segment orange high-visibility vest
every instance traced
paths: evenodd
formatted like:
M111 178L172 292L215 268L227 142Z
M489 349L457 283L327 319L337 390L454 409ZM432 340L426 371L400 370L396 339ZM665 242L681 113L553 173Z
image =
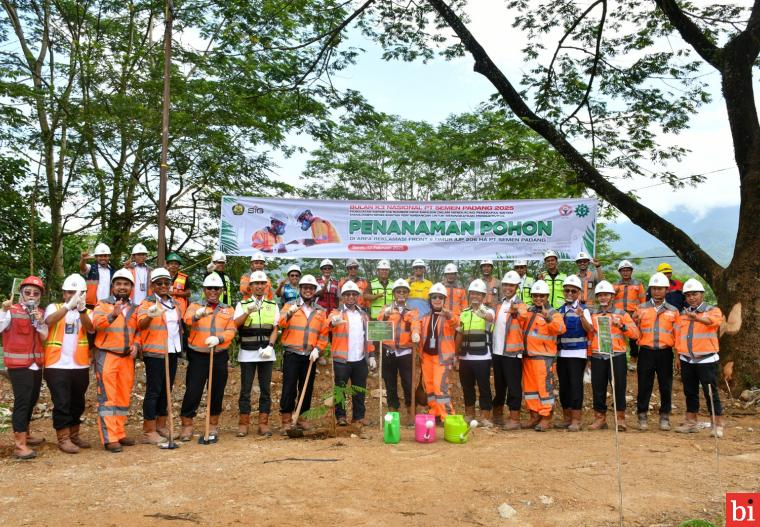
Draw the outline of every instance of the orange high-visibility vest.
M582 286L579 301L583 304L589 304L593 302L594 290L597 283L596 273L586 269L585 275L580 272L576 274L581 281Z
M285 350L302 354L309 354L315 346L323 351L328 343L329 324L327 320L325 310L315 302L312 305L313 311L307 316L303 309L299 308L296 312L288 317L288 309L295 303L291 302L286 304L282 307L279 325L282 330L281 342Z
M456 331L460 322L459 314L452 314L451 318L446 320L441 316L436 326L436 347L440 364L451 364L454 360L456 349L456 345L455 341ZM433 311L422 318L421 325L421 337L420 341L423 346L427 339L430 328Z
M43 346L44 354L44 363L45 367L51 367L59 361L61 356L66 323L66 315L52 326L49 330L48 336ZM73 359L74 363L80 366L85 366L89 365L89 344L86 331L80 323L77 338L77 346L73 354ZM63 304L55 304L56 311L62 308ZM91 312L87 310L88 315Z
M85 301L87 305L92 306L98 303L97 295L97 291L99 283L99 265L95 263L91 265L85 278L86 284L86 290ZM108 266L109 274L109 283L115 271L109 262Z
M462 311L468 307L467 296L466 291L462 288L455 286L452 287L446 286L447 294L445 305L451 312L458 316Z
M192 350L203 353L208 353L212 350L205 342L208 337L215 336L219 338L219 343L215 348L214 353L220 353L227 349L235 337L237 330L234 321L234 309L224 303L217 304L213 309L212 313L197 320L193 318L197 310L202 307L208 309L207 300L191 303L182 320L190 327L188 341L188 345Z
M627 349L626 342L624 336L634 340L639 338L640 334L638 328L630 315L626 312L620 309L613 308L606 310L599 308L589 308L592 320L592 330L588 332L589 350L587 355L598 357L609 356L600 352L600 345L598 335L598 318L605 316L619 320L626 326L624 331L615 326L611 325L611 330L613 354L626 353Z
M380 321L386 320L392 323L394 330L394 341L389 340L383 341L383 346L391 350L408 349L414 345L411 340L412 333L420 334L420 325L418 311L404 306L402 307L394 307L393 311L388 315L386 315L383 308L378 315L377 319Z
M546 320L541 314L541 309L535 306L533 306L518 314L522 328L522 333L525 351L528 356L547 356L552 357L557 355L557 336L565 332L566 328L563 316L551 307L548 311L549 320Z
M525 342L521 317L524 317L528 310L528 305L519 300L520 294L519 292L514 296L518 300L513 300L513 304L517 307L519 313L515 316L508 312L505 324L506 326L505 331L504 348L502 352L504 356L516 357L521 353L525 351Z
M629 282L624 282L620 280L613 285L616 292L614 298L614 308L625 311L629 313L633 313L639 305L646 302L646 290L643 283L636 279L632 278Z
M269 229L265 227L254 232L252 236L252 247L257 250L262 251L269 252L273 251L274 247L283 244L283 238L281 235L273 234Z
M340 243L341 239L337 231L330 221L317 217L313 217L311 225L312 236L316 244L331 243Z
M334 361L346 363L348 357L349 335L348 308L345 308L332 310L329 316L328 321L332 335L331 344L331 355ZM365 329L365 337L363 342L365 355L374 352L374 344L366 340L366 330L369 319L368 314L359 308L357 309L361 316L363 325ZM329 319L338 314L344 322L336 326L332 326Z
M710 324L705 324L691 319L686 315L687 309L683 310L679 318L676 328L676 352L698 361L719 352L719 344L718 333L724 318L720 308L703 303L695 310L699 317L705 317L710 320Z
M253 294L252 288L250 284L250 276L253 271L250 271L241 276L239 289L242 294L243 300L247 300L251 298ZM272 300L274 295L271 285L271 280L267 279L267 284L265 289L264 296L267 300Z
M673 306L665 301L659 311L655 306L652 300L651 300L637 307L636 317L641 335L638 340L639 346L644 346L653 349L658 349L673 348L675 344L675 328L678 322L679 317L678 310Z
M180 291L184 292L187 288L187 281L188 275L182 272L178 272L176 277L173 282L172 287L174 291ZM188 304L188 298L179 296L172 295L173 298L176 304L178 304L180 308L183 313L187 310Z
M484 281L486 284L487 292L486 296L482 302L492 309L496 309L496 302L498 301L500 292L500 280L494 276L492 276L489 281Z
M140 345L142 351L145 356L159 358L163 358L167 351L168 336L165 316L163 314L159 317L152 318L148 327L138 332L136 340ZM137 312L137 317L138 323L142 320L148 317L148 310L157 303L155 296L149 296L140 305ZM175 302L175 308L177 310L180 332L181 336L183 327L182 329L183 312L180 305ZM166 309L164 305L160 309Z
M101 300L94 309L92 322L96 330L95 340L94 344L96 348L119 355L129 355L131 347L134 343L137 326L136 310L138 306L131 303L128 310L125 314L120 311L114 319L110 319L116 299L111 295L109 298Z
M341 278L338 283L339 296L344 284L349 280L354 282L360 290L361 292L357 300L357 305L364 309L366 306L366 302L363 297L363 295L366 291L369 285L368 281L362 278L357 278L356 280L352 280L347 277Z

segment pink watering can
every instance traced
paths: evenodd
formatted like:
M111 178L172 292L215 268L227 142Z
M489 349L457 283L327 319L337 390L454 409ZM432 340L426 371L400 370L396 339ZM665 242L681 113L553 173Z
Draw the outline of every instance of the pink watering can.
M436 441L435 420L435 416L424 414L417 414L415 420L415 441L422 443L432 443Z

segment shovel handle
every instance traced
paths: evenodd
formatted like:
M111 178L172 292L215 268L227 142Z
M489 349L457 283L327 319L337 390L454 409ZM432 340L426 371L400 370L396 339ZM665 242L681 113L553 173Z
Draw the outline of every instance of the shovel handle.
M309 366L307 370L307 374L299 399L296 411L292 418L292 423L294 426L297 422L300 415L301 410L307 388L310 378L312 369L316 361L309 361Z
M213 365L214 359L215 347L211 347L209 355L209 362L207 400L207 404L205 422L205 426L204 437L205 441L209 441L210 431L211 400L212 388Z

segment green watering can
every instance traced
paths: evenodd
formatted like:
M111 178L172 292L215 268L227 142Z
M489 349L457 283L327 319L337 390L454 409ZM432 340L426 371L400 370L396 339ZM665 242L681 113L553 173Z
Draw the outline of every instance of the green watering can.
M473 420L468 425L465 421L463 415L447 415L444 420L444 439L448 442L461 444L467 442L468 434L478 425L477 421Z
M384 433L384 442L387 444L396 444L400 442L400 420L398 412L387 412L384 418L384 425L383 429Z

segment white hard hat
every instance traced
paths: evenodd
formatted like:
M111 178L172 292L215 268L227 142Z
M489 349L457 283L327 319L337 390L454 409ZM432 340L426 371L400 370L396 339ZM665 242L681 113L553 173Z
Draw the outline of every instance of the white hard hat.
M345 266L346 268L354 266L358 267L360 265L359 264L358 260L352 258L347 260Z
M273 220L278 221L282 223L287 223L288 221L288 217L285 213L279 212L275 212L270 215L270 220Z
M138 243L133 247L131 255L140 254L148 254L148 251L144 244L140 243Z
M519 274L513 270L509 270L504 276L501 281L502 284L513 284L517 285L517 284L521 283L521 278Z
M86 283L84 279L81 275L74 273L76 274L69 275L64 281L62 286L62 290L67 291L74 291L85 292L87 288Z
M696 292L705 292L704 286L696 279L692 278L687 280L684 284L683 289L683 293Z
M487 294L487 287L484 281L480 279L474 279L470 284L468 288L468 292L477 292Z
M458 273L458 269L456 265L452 263L448 263L444 268L443 274L447 274Z
M670 283L669 279L662 273L657 273L653 274L650 278L648 283L648 287L669 287Z
M448 296L448 292L446 288L443 284L439 282L431 286L430 291L429 289L428 296L429 296L433 294L439 294L444 296Z
M118 270L114 273L112 277L111 282L112 283L118 278L123 278L129 280L134 285L134 278L132 274L129 270L123 268Z
M427 267L425 262L421 259L415 259L412 263L412 267L422 267L426 268Z
M288 275L292 272L298 272L300 275L301 273L301 269L299 265L295 264L294 264L290 266L289 266L286 273Z
M314 276L310 274L305 274L307 275L303 275L299 281L299 286L306 285L312 285L316 287L320 286L319 285L316 280Z
M171 279L171 276L168 270L162 267L159 267L152 270L150 278L151 282L155 281L160 278L164 278Z
M558 254L553 250L549 250L545 251L543 256L544 260L545 260L550 257L553 257L558 258Z
M527 261L525 260L516 260L513 265L514 267L521 266L527 266Z
M582 284L580 278L576 275L569 275L563 282L563 287L570 286L575 287L579 289L582 289Z
M391 268L389 261L385 259L381 259L377 264L376 270L381 270L385 269L390 270Z
M594 291L595 295L601 293L609 293L614 295L615 291L614 287L610 282L606 280L601 280L596 286Z
M591 256L587 253L583 251L580 251L577 255L575 259L576 262L580 260L591 260Z
M325 258L327 259L323 259L320 263L320 269L327 266L331 267L335 267L334 266L333 262L329 259Z
M541 280L537 280L531 287L530 294L546 294L546 295L550 294L550 290L548 285L545 281Z
M257 252L252 255L250 261L252 262L257 261L266 262L265 257L263 253L261 252Z
M624 268L629 268L633 269L634 267L630 261L626 260L622 260L619 264L617 269L620 270Z
M214 251L211 261L214 262L226 262L227 260L226 256L223 252L219 251Z
M111 255L111 251L109 247L104 243L98 243L95 248L94 252L94 256L103 255Z
M344 284L341 289L341 295L342 295L350 291L352 291L361 294L362 292L358 285L353 282L354 281L349 280L344 283Z
M223 280L219 274L214 272L206 276L203 282L203 287L218 287L223 288L224 286Z
M493 260L487 259L486 260L482 260L479 265L480 265L481 268L484 265L489 265L493 266L494 264Z
M251 273L249 281L250 283L259 282L267 282L268 280L266 274L262 271L256 271L252 273Z
M398 288L405 288L410 291L410 286L408 282L404 279L398 279L393 283L392 290L393 291L394 291Z

